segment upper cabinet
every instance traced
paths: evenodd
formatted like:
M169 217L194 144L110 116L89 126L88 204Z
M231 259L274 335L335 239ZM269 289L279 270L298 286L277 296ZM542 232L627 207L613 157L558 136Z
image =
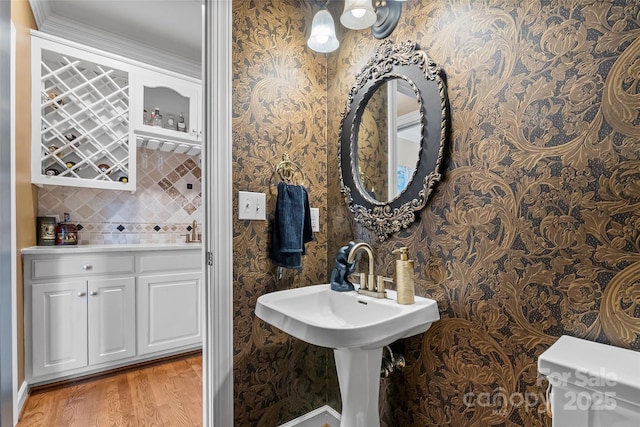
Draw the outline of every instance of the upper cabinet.
M196 154L200 152L201 137L200 122L200 97L201 87L200 83L188 79L142 69L136 76L134 94L133 125L138 144L154 149L158 148L164 151L174 151L182 153Z
M82 186L109 189L135 190L135 151L129 119L132 69L128 64L73 47L38 37L32 37L32 183L39 184Z
M32 38L32 182L38 185L58 185L135 191L136 182L136 146L194 155L200 153L202 136L200 125L201 84L199 80L180 75L105 52L34 31Z

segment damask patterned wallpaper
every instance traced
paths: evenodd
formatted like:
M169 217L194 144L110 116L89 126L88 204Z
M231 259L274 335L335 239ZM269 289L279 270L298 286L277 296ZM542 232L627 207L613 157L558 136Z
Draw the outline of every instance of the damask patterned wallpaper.
M634 0L609 2L597 1L416 0L405 3L400 23L390 39L396 41L414 40L447 74L452 120L452 131L446 175L415 225L374 248L379 274L393 274L392 249L407 245L416 263L416 293L438 300L442 318L424 335L404 341L407 369L382 381L381 400L383 426L549 426L551 421L542 408L544 384L538 384L536 358L563 333L640 351L640 31L640 5ZM379 42L365 32L342 32L340 52L329 56L328 177L328 258L349 239L368 239L368 233L355 226L339 192L337 145L340 117L331 111L342 109L354 77Z
M392 249L407 245L416 263L416 293L438 300L442 318L424 335L399 342L408 364L405 370L381 381L382 426L550 426L542 407L544 385L537 382L536 357L564 333L640 351L640 98L637 87L640 76L640 8L635 0L599 1L413 0L405 3L400 24L389 39L397 41L415 40L446 72L452 116L452 132L445 176L415 225L379 245L354 224L339 189L338 146L340 115L355 76L379 44L367 31L346 31L338 24L340 50L328 55L315 54L304 46L311 19L320 4L301 0L234 0L234 65L233 70L234 190L267 192L269 215L273 212L276 181L272 170L286 151L304 168L312 206L321 208L321 231L307 248L302 271L286 271L280 281L268 258L269 222L234 222L234 356L235 425L273 427L327 403L340 410L332 353L291 338L254 317L256 297L266 292L327 281L337 249L353 238L374 243L378 273L393 275ZM328 4L337 23L341 1ZM488 406L477 397L490 396Z
M285 153L303 169L311 207L319 208L321 232L315 234L315 241L307 243L302 270L285 270L280 280L268 256L269 242L269 221L237 221L237 202L234 207L234 362L235 425L273 427L327 404L327 380L333 361L332 353L325 349L311 346L269 326L254 315L257 298L262 294L278 290L327 282L327 108L327 73L325 57L306 48L306 24L313 11L313 5L305 0L283 0L273 1L233 0L233 191L251 191L267 193L267 216L272 219L277 195L275 169Z

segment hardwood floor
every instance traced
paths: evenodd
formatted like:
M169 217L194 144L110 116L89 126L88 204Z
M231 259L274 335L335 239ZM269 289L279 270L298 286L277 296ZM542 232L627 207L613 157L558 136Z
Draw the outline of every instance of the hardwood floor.
M198 354L96 378L42 389L31 393L25 405L17 427L37 426L50 427L99 427L128 426L191 427L202 426L202 355Z

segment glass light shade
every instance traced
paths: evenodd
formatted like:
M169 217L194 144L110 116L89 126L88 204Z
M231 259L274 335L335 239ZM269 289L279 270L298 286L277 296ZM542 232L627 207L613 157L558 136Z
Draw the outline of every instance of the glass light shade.
M344 10L340 20L345 27L356 30L364 29L372 26L376 22L377 16L372 4L372 0L346 0Z
M331 52L337 49L339 45L339 41L337 40L334 21L330 13L326 10L320 10L315 15L312 22L312 27L310 36L307 42L307 44L312 50L323 53Z

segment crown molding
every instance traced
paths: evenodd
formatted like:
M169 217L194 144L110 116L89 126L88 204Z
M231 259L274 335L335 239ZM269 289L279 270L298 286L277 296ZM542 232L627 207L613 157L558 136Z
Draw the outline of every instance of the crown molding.
M48 17L54 13L52 3L48 0L28 0L37 26L39 29L46 21Z
M201 78L201 64L192 60L187 59L139 42L133 42L126 38L88 26L79 22L55 14L50 1L46 0L30 0L31 7L39 30L50 34L122 56L167 70L199 79Z

